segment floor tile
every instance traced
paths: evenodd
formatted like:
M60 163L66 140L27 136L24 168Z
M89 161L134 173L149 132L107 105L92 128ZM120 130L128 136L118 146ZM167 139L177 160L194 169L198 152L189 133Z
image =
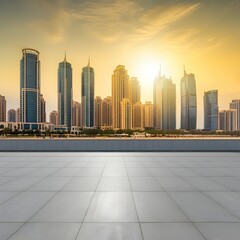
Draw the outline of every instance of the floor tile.
M102 177L98 186L97 191L102 192L129 192L131 191L129 181L127 177Z

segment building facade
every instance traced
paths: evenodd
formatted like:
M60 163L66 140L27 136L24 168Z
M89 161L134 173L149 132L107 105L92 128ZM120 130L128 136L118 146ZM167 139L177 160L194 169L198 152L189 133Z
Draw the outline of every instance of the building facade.
M0 122L6 122L6 101L5 97L0 95Z
M69 129L71 129L72 119L72 69L71 65L66 59L66 54L65 57L63 61L59 63L58 72L58 125L65 126Z
M123 98L120 104L121 118L121 129L132 129L132 105L129 99L128 98L124 98L124 100Z
M237 126L237 129L235 130L240 130L240 99L234 99L236 100L232 100L232 102L230 104L230 109L234 110L235 108L236 112L236 116L237 120L236 119L237 123L236 122Z
M22 58L20 61L20 122L28 122L37 123L41 121L40 97L40 69L39 52L36 50L27 48L22 50Z
M8 112L8 122L16 122L16 110L14 109L10 109Z
M49 120L50 124L54 124L52 125L57 126L58 124L58 118L59 120L58 116L58 112L55 110L51 112L50 111Z
M204 93L204 129L209 130L217 130L218 128L218 115L219 111L218 102L218 90L213 90L205 92Z
M72 112L72 126L80 127L82 126L81 109L81 103L77 102L78 101L73 101Z
M129 84L129 77L127 71L123 65L118 65L114 71L112 77L112 124L114 129L120 129L124 127L125 127L125 123L123 127L121 120L122 122L121 109L121 103L124 98L128 98L129 96L129 90L128 92Z
M83 127L94 127L94 95L95 97L94 82L94 70L91 66L90 68L90 61L89 59L88 65L82 69L82 92L81 96L82 112L82 123Z
M154 125L155 129L162 130L167 130L176 129L176 86L177 85L173 84L172 80L167 78L164 76L159 75L159 77L155 79L153 91L154 107Z
M182 79L181 80L181 129L191 130L192 129L196 129L197 119L197 108L196 87L196 83L194 74L187 74L185 70L184 71L184 75Z
M133 120L132 127L134 129L141 129L142 127L142 106L141 102L137 102L131 107L133 108L132 115Z
M233 131L237 130L237 110L235 109L233 110L223 110L219 111L219 122L218 124L219 130L228 131Z
M102 124L102 101L101 97L97 96L95 99L95 119L94 117L95 122L94 126L97 128L101 128Z
M40 115L41 113L40 118L40 122L46 122L46 101L44 99L42 93L40 96Z
M145 104L142 104L142 128L152 128L154 127L153 114L153 105L151 101L146 101Z
M107 127L112 128L112 98L113 97L109 96L105 98L104 98L102 102L102 127Z

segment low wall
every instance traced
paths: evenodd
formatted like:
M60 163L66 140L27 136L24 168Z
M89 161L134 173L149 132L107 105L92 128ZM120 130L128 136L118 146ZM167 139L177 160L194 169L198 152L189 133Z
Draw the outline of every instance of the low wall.
M198 151L240 151L240 139L63 139L4 139L0 139L0 151L77 151L81 152L94 151L139 151Z

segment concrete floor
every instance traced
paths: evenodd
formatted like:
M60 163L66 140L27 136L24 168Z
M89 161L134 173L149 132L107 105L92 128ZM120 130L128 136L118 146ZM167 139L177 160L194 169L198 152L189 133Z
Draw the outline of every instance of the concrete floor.
M0 240L99 240L221 240L240 240L240 153L106 153L2 153L0 155Z

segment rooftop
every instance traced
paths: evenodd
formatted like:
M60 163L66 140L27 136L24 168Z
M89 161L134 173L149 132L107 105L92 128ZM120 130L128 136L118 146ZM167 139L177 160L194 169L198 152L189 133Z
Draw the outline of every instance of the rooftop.
M204 152L192 153L188 152L160 153L83 153L36 153L15 153L0 152L0 240L93 240L208 240L238 240L240 235L240 153L210 153Z

